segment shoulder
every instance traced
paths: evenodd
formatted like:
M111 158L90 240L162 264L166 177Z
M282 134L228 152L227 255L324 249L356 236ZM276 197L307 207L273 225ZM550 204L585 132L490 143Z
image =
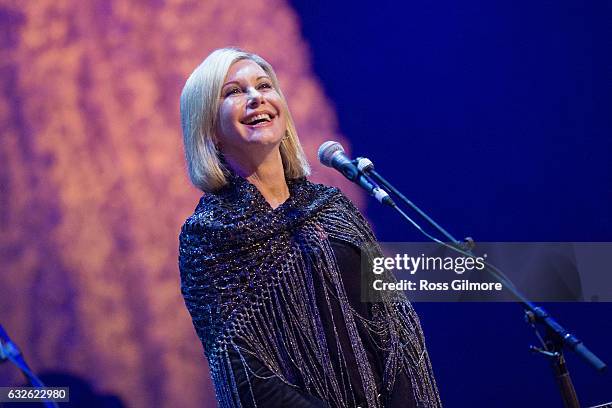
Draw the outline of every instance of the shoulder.
M316 192L314 195L318 198L311 201L312 202L319 201L318 211L322 216L321 220L325 223L345 223L354 224L365 227L368 231L371 228L368 222L353 202L338 188L329 186L322 184L317 184L308 182L312 190Z
M184 222L181 228L179 239L182 245L184 239L190 234L194 234L199 232L203 230L204 222L207 218L206 211L204 206L205 196L202 196L199 202L194 211Z
M368 241L376 241L371 227L369 222L348 196L343 193L340 189L320 184L312 184L318 189L325 191L329 194L329 198L322 207L320 220L325 227L336 232L343 230L346 232L351 231L351 235L363 237Z
M183 289L187 288L188 282L192 282L198 276L205 276L205 273L214 262L216 258L219 248L219 236L225 234L221 227L219 212L219 206L215 203L216 199L212 194L204 194L199 201L193 213L186 219L181 228L178 240L178 257L179 269L182 281Z
M348 198L339 188L330 186L324 184L314 183L304 178L296 180L290 181L290 189L292 190L292 194L303 201L308 201L312 203L318 202L320 208L321 206L325 207L331 205L335 205L339 204L346 205L352 205L351 201Z
M356 213L359 213L359 211L355 205L348 196L343 193L342 190L336 187L333 187L322 184L316 184L312 183L314 187L323 194L326 194L329 198L329 205L341 208L341 209Z
M196 247L200 247L210 241L210 238L216 234L216 231L220 230L222 226L221 219L222 210L218 198L211 194L204 194L200 199L193 213L186 219L181 228L179 236L180 254L182 256L192 248Z
M185 221L181 229L181 234L193 232L196 232L203 229L210 221L214 219L215 211L214 198L209 194L204 194L200 199L193 213Z

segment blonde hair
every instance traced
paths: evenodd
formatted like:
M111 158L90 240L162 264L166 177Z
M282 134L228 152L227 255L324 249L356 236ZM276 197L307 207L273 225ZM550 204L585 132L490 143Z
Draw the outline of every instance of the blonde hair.
M187 80L181 94L180 101L181 122L187 166L190 179L193 184L205 192L212 192L226 185L227 170L220 159L220 153L215 143L221 88L228 71L235 62L246 59L254 61L266 72L286 106L286 100L280 89L276 75L271 65L258 55L235 48L222 48L214 51L194 70ZM310 175L310 168L300 144L292 117L286 107L287 125L285 135L279 147L286 179L294 179Z

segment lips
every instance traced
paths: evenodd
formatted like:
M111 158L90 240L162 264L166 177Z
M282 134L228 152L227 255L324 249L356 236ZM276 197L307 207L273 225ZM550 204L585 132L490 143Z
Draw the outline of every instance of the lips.
M240 122L248 126L256 126L260 125L263 126L268 123L270 123L274 118L276 116L268 112L255 112L243 118Z

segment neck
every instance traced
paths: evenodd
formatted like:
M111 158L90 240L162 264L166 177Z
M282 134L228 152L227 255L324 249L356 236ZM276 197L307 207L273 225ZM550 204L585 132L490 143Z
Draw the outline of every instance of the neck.
M241 160L226 154L226 159L228 163L237 174L243 177L257 188L264 198L272 208L276 208L289 198L289 190L285 179L283 167L279 149L275 149L257 161L251 160Z

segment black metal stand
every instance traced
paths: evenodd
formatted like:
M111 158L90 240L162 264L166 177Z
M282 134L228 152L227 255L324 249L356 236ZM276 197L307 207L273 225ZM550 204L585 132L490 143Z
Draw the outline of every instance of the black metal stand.
M21 352L14 342L13 343L1 324L0 326L0 362L9 361L13 363L22 373L26 379L32 386L32 387L41 388L45 387L41 380L33 373L28 365L25 361ZM58 408L57 402L45 400L42 402L46 408Z
M577 354L588 364L599 372L604 372L608 366L588 349L583 342L566 330L543 309L530 302L526 298L499 269L489 263L485 262L487 272L504 285L509 290L524 309L529 324L534 328L543 345L543 349L532 346L532 350L544 355L550 358L555 375L565 406L569 408L580 407L562 352L564 347L568 348ZM394 207L405 219L430 239L451 249L465 256L474 257L472 250L475 242L470 238L466 238L465 242L460 242L408 199L375 170L371 161L366 158L357 158L353 162L363 174L373 182L397 197L400 201L413 210L423 218L452 244L447 244L434 237L425 231L400 208L396 204ZM544 327L546 332L545 339L540 336L536 328L536 323Z
M532 312L526 310L525 315L526 322L531 325L542 345L542 348L531 345L530 350L543 356L549 359L563 402L565 408L580 408L580 404L567 367L563 352L563 344L559 342L554 333L548 331L544 337L541 336L535 324L537 321Z

